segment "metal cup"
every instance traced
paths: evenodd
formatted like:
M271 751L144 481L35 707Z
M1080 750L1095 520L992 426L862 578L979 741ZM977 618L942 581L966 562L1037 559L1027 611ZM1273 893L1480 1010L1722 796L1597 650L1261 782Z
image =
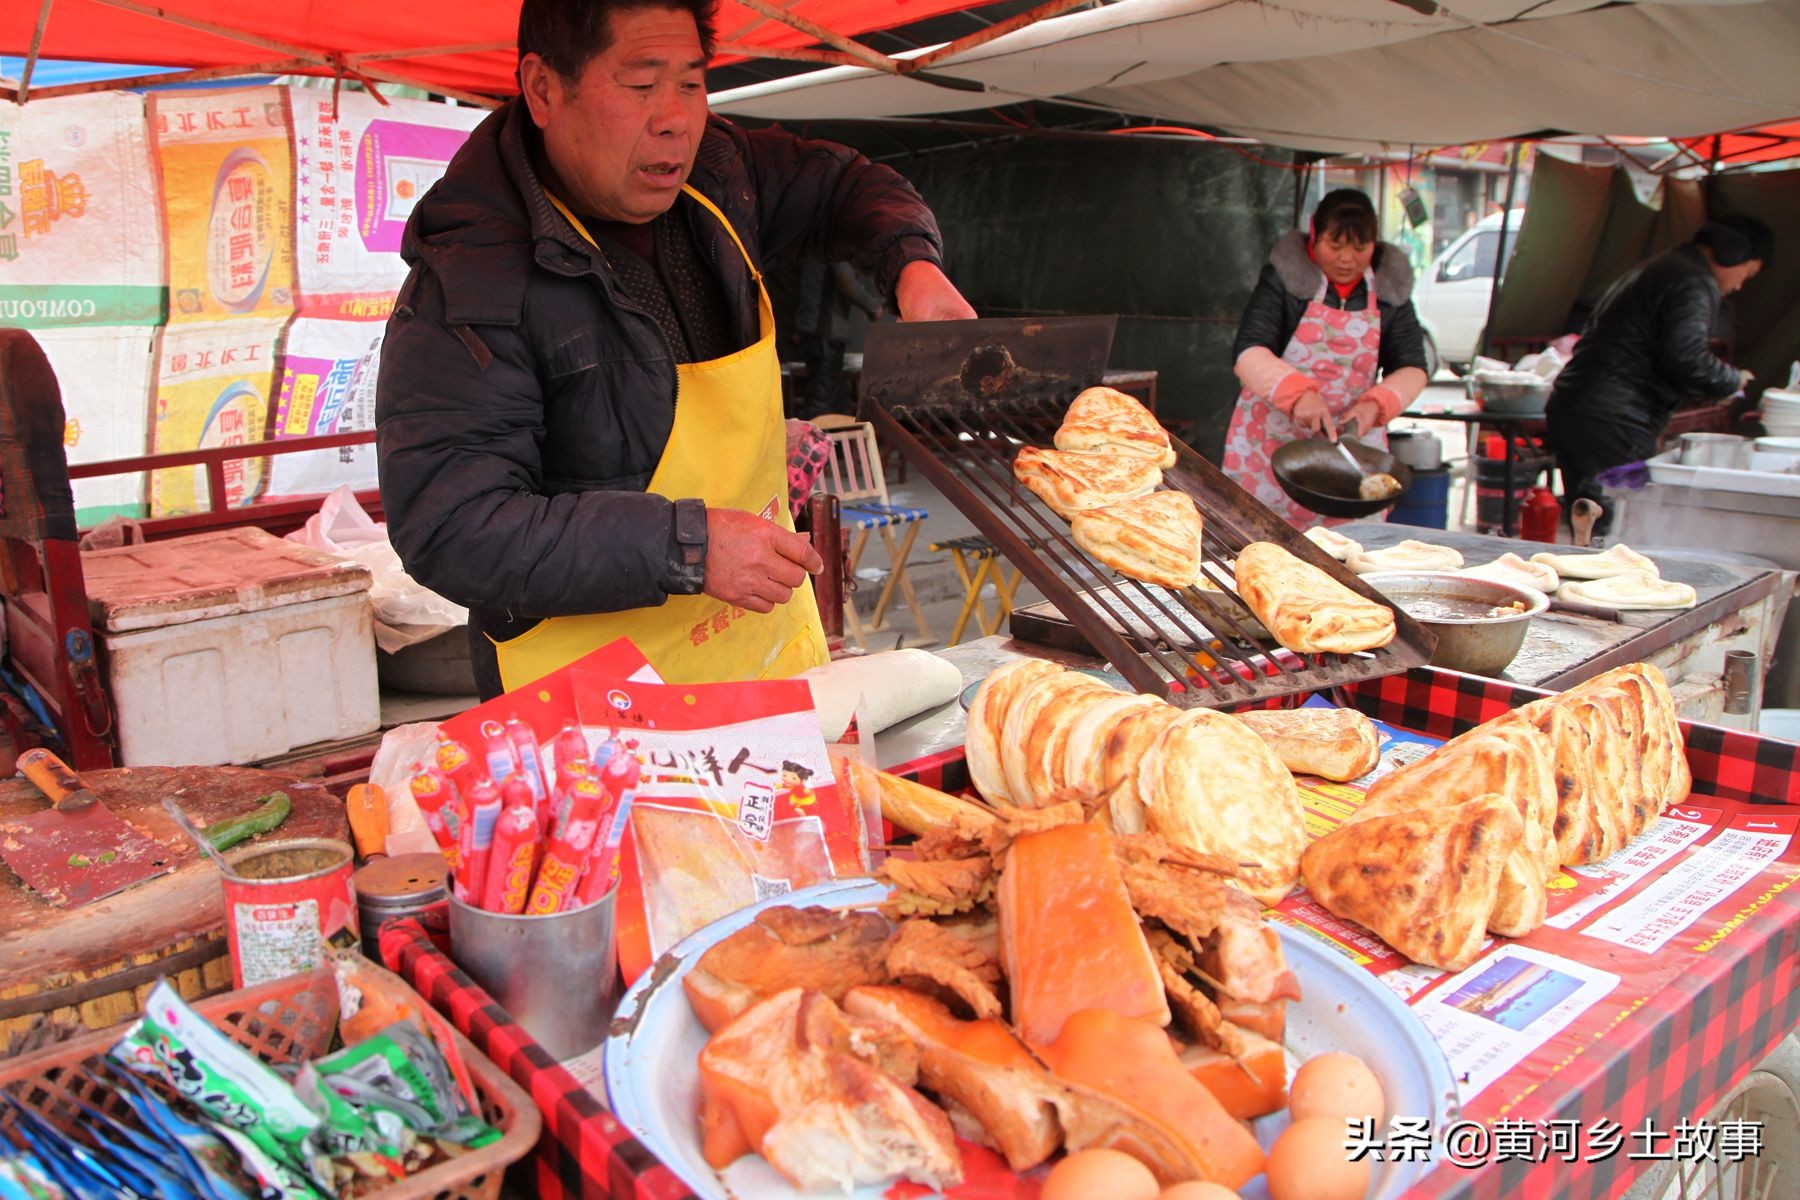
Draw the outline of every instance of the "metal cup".
M584 1055L603 1041L619 995L614 935L615 888L583 908L547 915L502 915L474 908L450 896L451 957L557 1061Z

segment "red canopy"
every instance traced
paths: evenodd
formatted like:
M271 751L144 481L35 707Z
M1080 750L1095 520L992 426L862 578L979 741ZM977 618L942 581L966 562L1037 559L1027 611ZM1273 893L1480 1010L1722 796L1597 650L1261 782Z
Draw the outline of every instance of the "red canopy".
M1730 166L1800 157L1800 121L1790 121L1724 134L1683 139L1681 144L1709 163L1716 159L1720 166Z
M39 57L130 63L153 63L206 70L215 74L345 74L416 85L451 94L505 95L514 91L515 41L518 7L513 0L241 0L225 6L214 0L161 0L154 6L134 0L9 0L0 6L0 54L28 56L35 45ZM772 50L780 54L830 41L981 5L981 0L723 0L718 16L721 63ZM780 11L804 26L797 29L757 10Z

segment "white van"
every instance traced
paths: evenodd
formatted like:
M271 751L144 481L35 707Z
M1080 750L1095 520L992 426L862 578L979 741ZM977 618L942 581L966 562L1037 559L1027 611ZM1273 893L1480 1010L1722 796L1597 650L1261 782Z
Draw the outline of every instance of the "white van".
M1428 371L1434 375L1440 365L1462 373L1478 352L1491 301L1500 236L1501 214L1493 213L1453 240L1415 283L1412 299L1423 330ZM1510 262L1525 209L1515 209L1508 224L1506 253Z

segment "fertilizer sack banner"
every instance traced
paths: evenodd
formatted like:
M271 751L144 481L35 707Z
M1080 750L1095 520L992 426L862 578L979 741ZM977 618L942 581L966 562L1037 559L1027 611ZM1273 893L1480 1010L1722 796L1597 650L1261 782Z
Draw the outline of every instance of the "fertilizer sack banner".
M440 177L475 125L489 114L481 109L397 98L385 107L364 93L343 92L337 96L335 114L331 92L291 89L296 185L295 232L301 315L355 319L384 318L408 270L399 255L404 227L419 199Z
M169 325L162 331L158 357L151 449L161 454L264 440L276 378L276 347L284 322L278 319L239 320ZM162 517L205 510L210 505L203 466L164 469L152 473L150 489L151 516ZM252 458L225 463L226 502L233 508L251 503L266 485L267 459Z
M149 100L150 133L159 171L166 230L170 323L289 316L293 309L293 181L287 89L271 86L220 91L156 93Z
M85 325L157 325L164 320L163 244L142 96L106 93L35 101L27 106L0 103L0 325L38 329Z
M147 453L151 386L157 330L149 327L85 326L34 331L58 379L65 413L65 451L70 465L134 457ZM116 515L137 518L145 515L145 479L142 473L73 480L77 524L86 528Z
M374 429L375 390L384 322L324 320L303 317L295 320L285 334L276 412L271 437L277 439ZM373 444L271 457L268 495L289 495L328 492L345 483L360 491L377 486L377 467Z

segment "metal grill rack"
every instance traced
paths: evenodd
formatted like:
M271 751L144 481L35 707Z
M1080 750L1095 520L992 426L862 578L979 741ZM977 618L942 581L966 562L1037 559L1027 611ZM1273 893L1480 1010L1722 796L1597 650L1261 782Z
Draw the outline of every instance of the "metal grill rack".
M1371 589L1192 450L1176 440L1177 464L1164 473L1164 485L1189 494L1203 518L1203 569L1221 590L1168 589L1128 579L1089 558L1073 541L1067 524L1013 478L1012 460L1024 445L1049 447L1072 395L1054 399L1039 395L1022 398L922 404L874 400L869 413L885 443L898 448L1043 593L1086 643L1139 690L1184 706L1231 707L1402 671L1429 661L1431 634L1398 609L1396 639L1378 651L1349 655L1297 655L1255 635L1253 616L1237 595L1226 563L1251 541L1272 541L1335 577L1361 595L1383 602Z

